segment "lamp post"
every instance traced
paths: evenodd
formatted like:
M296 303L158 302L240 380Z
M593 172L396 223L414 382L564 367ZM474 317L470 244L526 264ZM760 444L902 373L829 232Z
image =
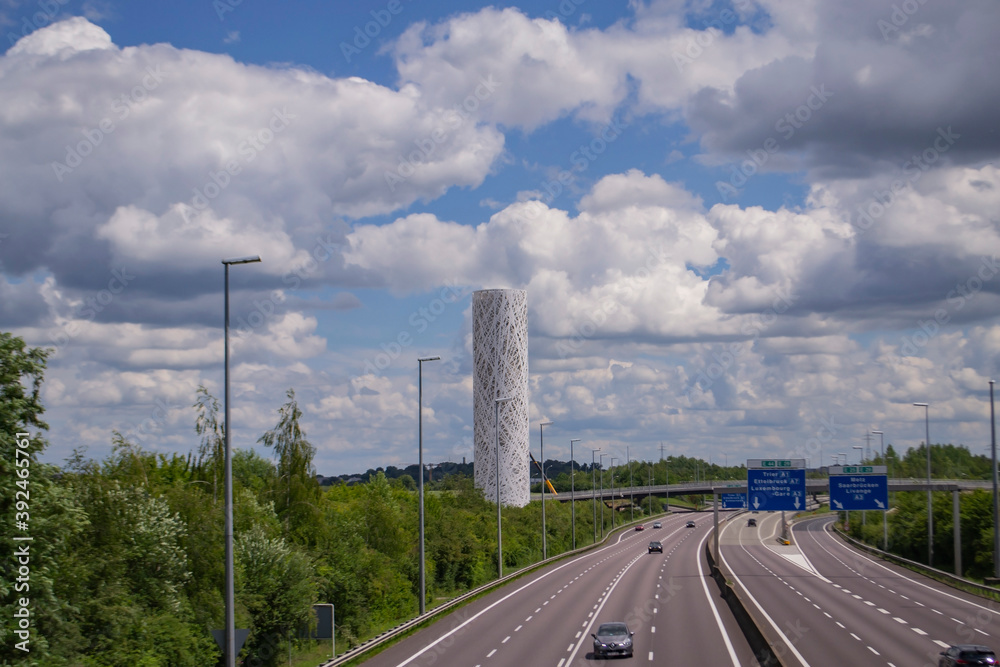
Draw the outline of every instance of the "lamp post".
M888 506L883 513L883 550L887 552L887 534L888 512ZM872 430L871 434L878 434L880 437L880 445L881 457L883 464L885 464L884 435L883 431L879 430Z
M864 447L862 446L853 446L852 448L856 450L860 450L859 457L859 466L864 460Z
M994 381L990 380L991 436L992 475L993 497L994 552L994 576L1000 579L1000 526L997 525L1000 520L1000 505L998 505L998 478L996 452L996 437L994 403Z
M634 521L634 494L633 479L631 463L629 449L627 445L627 458L630 480L630 517L631 521Z
M226 667L235 667L236 652L235 645L234 563L233 556L233 498L232 457L230 436L231 432L229 420L230 414L229 340L229 323L230 319L229 298L229 269L231 265L254 263L262 261L259 255L226 260L222 260L224 267L224 311L224 401L225 405L224 426L225 454L224 460L225 474L225 584L225 646L224 651Z
M571 449L571 517L572 549L576 550L576 533L575 528L576 524L575 519L575 462L573 452L573 443L581 440L580 438L570 439Z
M540 422L540 464L542 481L541 485L542 489L542 533L543 561L547 558L546 518L545 513L545 497L546 477L544 467L545 467L544 450L543 427L554 423L552 421Z
M610 457L611 496L612 502L611 508L612 530L613 531L615 527L615 508L614 485L614 471L613 471L615 460L620 460L619 457Z
M420 591L419 608L420 615L425 614L425 518L424 495L424 469L422 445L422 362L441 360L439 356L430 357L418 358L418 450L419 482L418 486L419 506L419 587Z
M603 457L607 455L603 453L599 455L600 464L602 468L602 472L600 486L601 508L601 537L603 540L604 534L604 505L605 507L603 492L603 478L604 474L603 463Z
M843 457L843 465L847 465L847 454L846 452L845 452L838 453L838 456ZM839 464L839 460L838 458L838 462Z
M929 437L929 403L913 403L914 407L925 407L925 441L927 452L927 478L928 488L927 492L928 510L928 565L932 567L933 561L933 512L932 501L931 478L931 455Z
M501 528L502 524L501 511L500 480L499 429L499 407L501 403L509 402L514 397L495 398L495 427L496 483L497 517L498 564L498 578L503 578L502 551L502 533Z
M593 512L594 541L595 545L597 541L597 499L596 492L597 488L596 481L596 452L602 451L601 448L592 449L592 490Z

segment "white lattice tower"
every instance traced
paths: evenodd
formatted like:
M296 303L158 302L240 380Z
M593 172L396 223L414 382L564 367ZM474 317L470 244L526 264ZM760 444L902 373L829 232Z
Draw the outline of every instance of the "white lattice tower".
M530 499L528 396L528 344L526 291L511 289L493 289L474 292L472 301L474 376L475 485L484 492L485 498L495 501L497 473L496 462L495 399L511 397L510 401L499 406L500 475L500 501L502 505L524 507Z

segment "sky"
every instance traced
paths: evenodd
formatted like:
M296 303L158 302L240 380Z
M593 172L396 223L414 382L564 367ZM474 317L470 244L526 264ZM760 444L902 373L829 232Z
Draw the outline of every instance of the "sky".
M1000 130L1000 4L990 0L943 3L924 0L544 0L513 3L388 1L343 3L180 0L170 3L58 0L0 0L0 329L52 350L44 387L50 462L62 462L78 447L97 460L109 455L115 429L148 451L187 454L198 446L193 405L200 384L220 400L224 393L223 259L260 255L263 262L231 267L231 435L235 447L255 447L293 388L320 475L336 475L417 462L418 356L441 356L423 367L425 462L473 460L471 294L486 287L528 290L531 449L538 455L538 423L546 420L545 458L569 459L570 438L582 463L596 447L620 460L685 455L732 465L750 458L794 457L828 465L839 452L855 463L874 429L900 451L923 443L926 404L931 439L990 452L990 394L1000 348Z

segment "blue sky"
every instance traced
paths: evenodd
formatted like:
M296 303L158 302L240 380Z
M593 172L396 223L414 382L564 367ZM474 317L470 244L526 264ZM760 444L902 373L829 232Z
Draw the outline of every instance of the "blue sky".
M261 254L264 262L232 269L233 325L233 436L237 446L251 446L275 421L287 388L296 389L320 473L339 474L416 460L416 357L439 354L443 362L425 367L426 461L472 458L470 294L480 288L511 287L529 291L531 425L552 418L546 455L567 458L569 441L649 459L665 451L723 461L788 455L826 462L877 429L904 450L923 440L918 402L931 402L932 438L984 451L989 438L988 380L996 375L1000 173L996 161L1000 9L984 0L957 5L822 0L458 3L181 2L166 4L9 0L1 4L0 113L0 326L36 345L54 347L45 392L54 462L85 446L95 458L108 454L113 429L153 451L186 453L197 445L192 406L198 384L222 395L222 257Z

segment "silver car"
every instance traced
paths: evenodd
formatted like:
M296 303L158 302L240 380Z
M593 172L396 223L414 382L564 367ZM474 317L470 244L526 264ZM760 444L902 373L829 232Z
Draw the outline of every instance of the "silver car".
M633 631L632 633L624 622L611 622L601 624L596 633L591 633L594 638L593 651L595 658L617 655L628 657L633 657Z

